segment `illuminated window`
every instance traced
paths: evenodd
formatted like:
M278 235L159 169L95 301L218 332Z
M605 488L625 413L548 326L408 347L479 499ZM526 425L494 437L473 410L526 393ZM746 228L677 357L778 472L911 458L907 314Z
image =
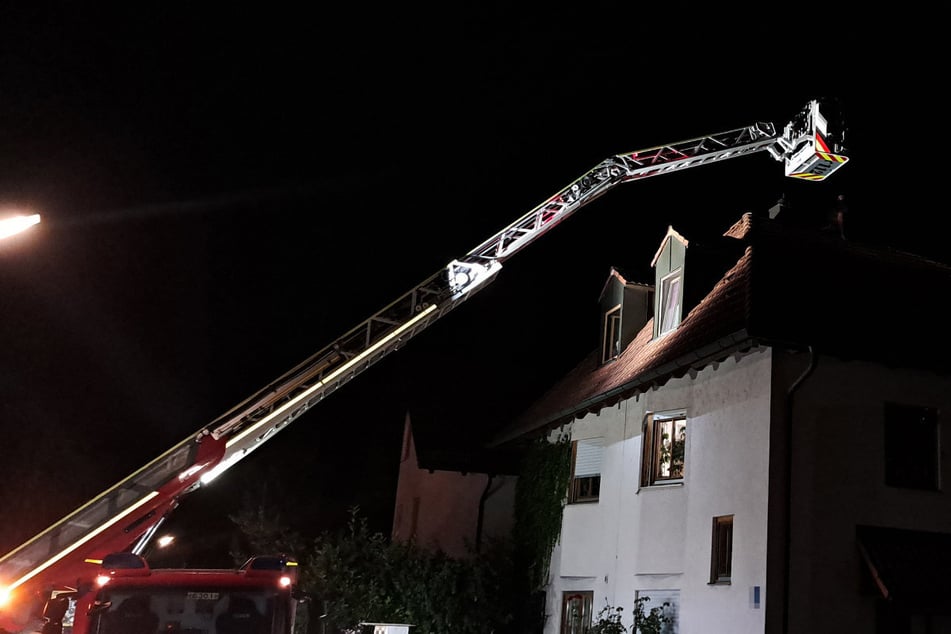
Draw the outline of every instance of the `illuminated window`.
M937 490L940 485L939 457L940 453L937 410L933 408L886 403L884 414L884 448L885 484L889 486L914 489Z
M710 583L715 584L731 584L733 538L733 515L713 517L713 526Z
M600 477L603 449L602 439L596 438L574 441L572 443L572 477L568 503L594 502L598 501L600 489Z
M606 313L604 317L604 336L602 344L602 363L609 361L620 355L621 335L621 308L619 304Z
M591 631L592 621L593 591L576 591L574 592L564 592L562 600L562 613L560 634L586 634Z
M679 325L681 318L681 298L682 294L681 275L681 271L678 270L663 278L661 282L660 311L660 328L657 334L663 334L672 330Z
M647 417L644 427L641 478L642 487L683 481L685 464L686 418L682 412L678 414L654 414Z

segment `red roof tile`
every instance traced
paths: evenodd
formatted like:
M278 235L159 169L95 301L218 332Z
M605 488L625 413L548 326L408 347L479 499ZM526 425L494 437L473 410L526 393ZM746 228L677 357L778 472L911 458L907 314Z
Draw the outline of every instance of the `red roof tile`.
M492 441L494 445L547 430L608 406L708 364L760 344L818 345L830 353L935 368L935 353L942 361L951 355L951 339L939 322L944 297L951 293L951 268L908 254L853 244L822 234L786 227L777 221L746 214L723 235L747 244L738 260L683 319L679 327L659 339L652 339L653 321L649 321L615 361L599 366L598 350L593 351ZM908 341L890 345L888 335L894 333L895 322L908 308L896 302L894 286L900 284L910 293L910 285L931 293L932 305L920 319L928 323L925 331L915 328L913 336L930 338L916 344L929 350L927 360ZM701 264L688 258L686 269Z

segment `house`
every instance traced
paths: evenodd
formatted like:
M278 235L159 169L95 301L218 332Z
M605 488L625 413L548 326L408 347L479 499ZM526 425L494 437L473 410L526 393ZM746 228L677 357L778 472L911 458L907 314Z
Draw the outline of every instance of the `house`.
M426 549L443 552L457 558L467 557L479 552L487 541L507 537L512 528L516 478L519 466L519 453L505 450L490 451L469 447L453 450L451 442L436 442L418 451L411 414L407 413L405 418L391 536L394 541L411 541ZM431 431L421 438L433 440Z
M604 606L622 607L628 617L636 599L646 597L672 619L666 631L686 633L951 632L951 501L943 483L949 458L943 447L951 410L951 338L945 305L951 294L951 268L911 254L849 242L838 232L822 232L784 223L783 216L747 215L710 243L693 242L671 227L653 257L654 283L635 284L613 269L599 297L601 344L493 441L498 447L532 436L571 436L572 478L546 591L546 634L581 634Z

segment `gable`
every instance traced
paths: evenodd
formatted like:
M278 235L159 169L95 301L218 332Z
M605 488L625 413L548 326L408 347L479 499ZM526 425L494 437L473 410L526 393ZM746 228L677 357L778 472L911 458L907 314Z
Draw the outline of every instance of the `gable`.
M653 286L627 282L617 269L613 267L599 297L599 340L601 344L599 363L603 364L615 360L630 343L652 316Z
M653 336L657 338L679 326L683 312L684 268L688 241L670 226L666 235L652 262L655 272L655 286L657 290L653 301L654 325Z

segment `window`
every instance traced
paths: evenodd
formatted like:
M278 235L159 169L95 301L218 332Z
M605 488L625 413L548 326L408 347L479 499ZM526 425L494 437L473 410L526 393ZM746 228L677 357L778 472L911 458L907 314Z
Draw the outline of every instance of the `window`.
M660 314L660 328L657 334L663 334L674 329L679 325L681 318L681 271L677 270L661 280Z
M885 403L884 452L885 482L887 486L929 490L938 490L940 483L939 456L939 435L937 410L933 408Z
M733 515L713 517L713 529L711 563L710 584L731 584L733 528Z
M568 503L593 502L599 500L600 482L600 476L603 448L602 438L572 441L572 477Z
M660 634L679 634L679 621L680 589L652 589L635 591L635 601L641 601L641 613L647 622L655 625L659 625L660 629L658 630Z
M619 304L605 313L604 320L604 330L602 346L602 355L601 362L605 363L615 358L620 355L621 331L621 308Z
M681 482L684 476L686 432L686 416L681 414L659 414L649 415L646 421L644 431L641 481L643 486L650 486L658 484Z
M562 602L562 613L560 634L587 634L591 629L592 621L593 591L576 591L574 592L564 592Z

